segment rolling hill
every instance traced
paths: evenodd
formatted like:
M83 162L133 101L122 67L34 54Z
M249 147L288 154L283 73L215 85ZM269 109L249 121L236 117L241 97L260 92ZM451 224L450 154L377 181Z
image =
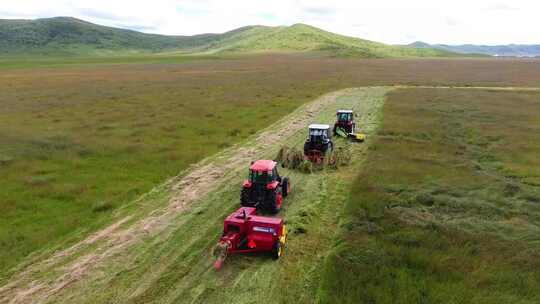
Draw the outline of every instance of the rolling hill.
M33 20L0 20L0 52L4 54L20 53L37 54L85 54L114 52L137 51L156 52L168 49L172 49L196 47L212 40L215 35L200 35L189 37L148 34L135 31L115 28L98 25L74 18L68 17L56 17Z
M119 53L149 53L172 52L195 54L279 52L322 52L330 55L341 56L376 57L440 57L457 56L449 51L423 47L419 48L396 46L331 33L308 25L301 24L274 27L262 26L247 26L220 34L203 34L191 36L170 36L150 34L98 25L70 17L57 17L33 20L0 20L0 55L26 54L47 55L89 55Z
M340 35L322 30L305 24L295 24L291 26L270 27L262 26L255 26L243 29L232 35L217 39L204 47L203 51L214 52L262 52L266 51L297 52L326 52L337 55L342 56L377 57L429 57L452 56L454 53L444 51L426 48L407 48L388 45L381 43Z
M495 56L529 57L535 57L540 56L540 45L521 45L517 44L499 45L477 45L471 44L457 45L435 44L430 44L418 41L407 46L417 49L418 48L438 49L451 52L465 54L481 54Z

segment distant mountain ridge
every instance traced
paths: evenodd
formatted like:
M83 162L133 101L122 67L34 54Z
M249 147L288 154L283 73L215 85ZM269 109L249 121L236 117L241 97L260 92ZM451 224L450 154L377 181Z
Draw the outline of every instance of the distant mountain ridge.
M482 54L494 56L528 57L536 57L540 56L540 45L522 45L518 44L498 45L477 45L471 44L457 45L435 44L430 44L418 41L406 46L417 48L433 48L451 52L466 54Z
M96 53L123 50L158 51L166 49L187 48L195 48L214 39L215 35L211 34L191 36L167 36L143 33L135 31L98 25L71 17L56 17L32 20L0 20L0 53L34 53L38 54L71 53Z
M173 52L192 54L251 53L258 52L321 52L337 56L351 56L375 58L390 57L441 57L456 56L456 54L448 51L424 47L420 48L396 46L336 34L303 24L273 27L265 26L247 26L220 34L203 34L191 36L170 36L142 33L136 31L103 26L70 17L55 17L32 20L0 20L0 55L34 54L39 55L94 55L116 53L150 53Z

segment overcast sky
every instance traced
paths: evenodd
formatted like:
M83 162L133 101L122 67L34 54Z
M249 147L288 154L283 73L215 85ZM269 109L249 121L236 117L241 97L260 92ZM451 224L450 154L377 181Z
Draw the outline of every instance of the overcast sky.
M213 32L224 32L241 26L258 24L269 25L290 25L296 23L305 23L333 32L393 44L403 44L419 40L431 43L460 44L464 43L487 44L500 44L517 43L540 44L540 1L528 0L430 0L377 0L373 1L335 0L328 1L310 0L155 0L148 1L122 0L3 0L0 6L0 18L10 19L17 18L29 19L58 16L71 16L104 25L127 28L150 33L185 35Z

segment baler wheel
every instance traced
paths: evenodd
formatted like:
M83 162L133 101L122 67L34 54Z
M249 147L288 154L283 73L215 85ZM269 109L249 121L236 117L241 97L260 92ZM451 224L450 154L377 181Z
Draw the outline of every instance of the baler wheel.
M283 252L283 245L279 240L274 246L273 250L272 251L272 258L276 260L280 258Z

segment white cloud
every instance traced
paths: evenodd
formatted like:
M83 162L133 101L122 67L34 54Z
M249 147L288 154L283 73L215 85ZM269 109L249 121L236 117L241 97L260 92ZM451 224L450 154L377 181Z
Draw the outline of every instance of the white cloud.
M343 0L232 0L225 1L211 0L162 0L144 1L122 0L4 0L0 9L0 18L34 18L58 16L71 16L105 25L130 28L147 32L166 34L183 35L212 32L222 32L242 26L255 24L276 25L288 25L301 22L339 33L389 43L411 43L412 39L435 43L466 43L489 44L522 43L540 43L540 19L536 16L540 9L540 2L529 0L472 0L439 1L435 0L389 0L365 1Z

